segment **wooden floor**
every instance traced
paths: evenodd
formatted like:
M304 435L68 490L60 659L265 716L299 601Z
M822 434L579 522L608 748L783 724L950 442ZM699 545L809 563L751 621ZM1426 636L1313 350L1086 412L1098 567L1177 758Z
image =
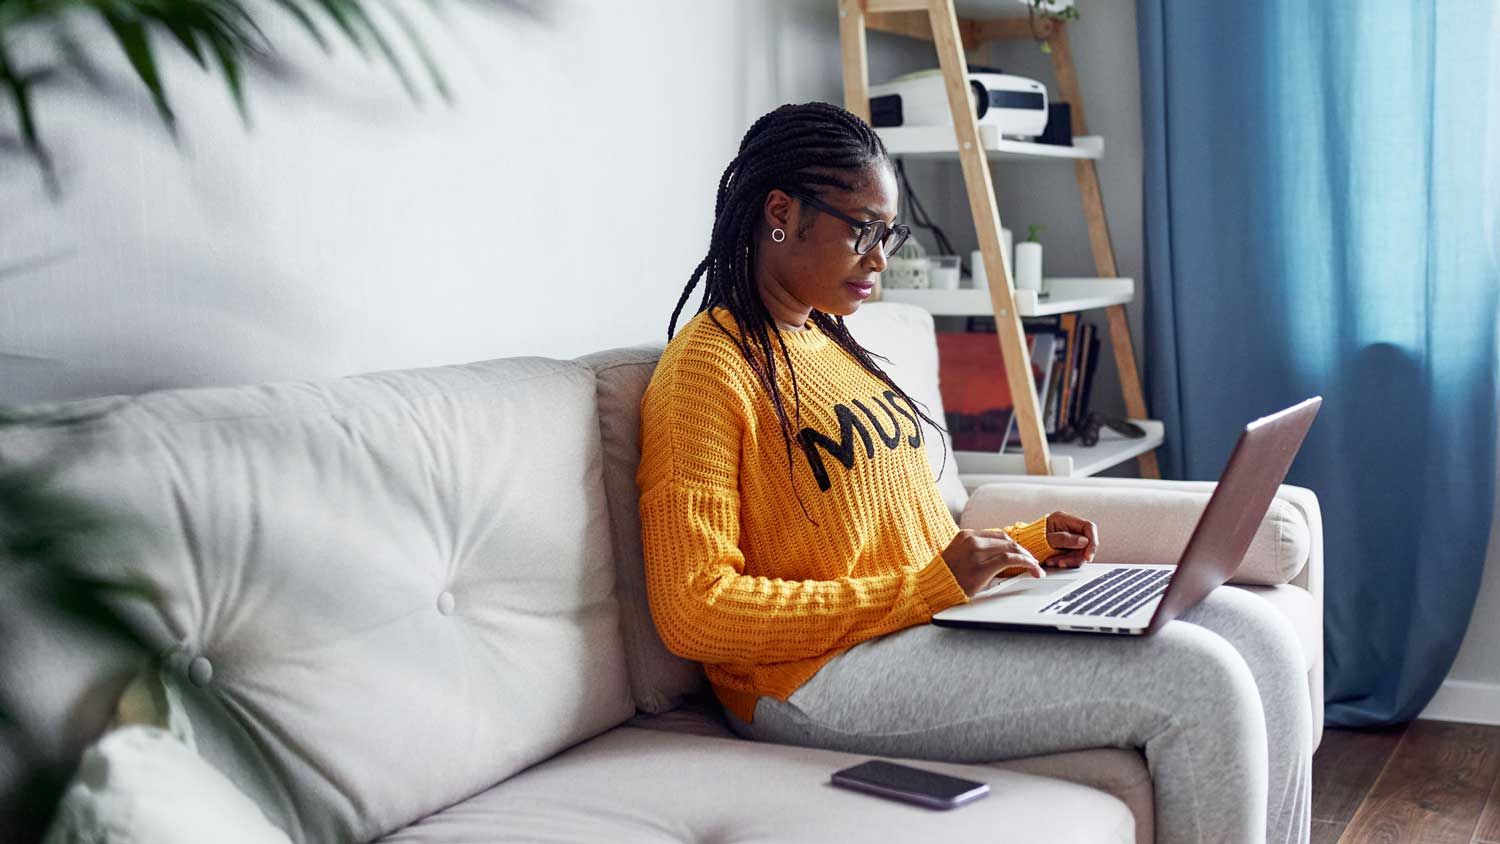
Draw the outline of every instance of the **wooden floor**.
M1395 844L1414 841L1424 844L1500 844L1500 727L1421 720L1379 732L1326 728L1314 758L1312 844Z

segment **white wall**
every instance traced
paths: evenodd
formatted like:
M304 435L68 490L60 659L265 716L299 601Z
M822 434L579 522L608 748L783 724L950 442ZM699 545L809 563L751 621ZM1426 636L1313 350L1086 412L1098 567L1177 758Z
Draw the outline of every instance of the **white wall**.
M52 204L29 164L0 156L0 385L0 402L17 403L170 387L309 378L527 354L572 358L595 349L665 339L669 313L707 246L717 182L753 119L784 102L843 101L834 0L639 0L565 0L542 22L453 5L447 29L419 18L456 94L457 106L410 104L389 71L338 43L331 61L280 18L266 18L268 33L304 78L292 85L253 74L247 83L254 130L242 129L221 86L164 43L164 74L182 123L180 147L170 145L143 95L116 99L52 90L39 100L39 119L61 165L65 198ZM1134 7L1131 3L1089 2L1070 31L1092 132L1107 137L1100 175L1119 270L1151 294L1142 270L1140 117ZM1049 275L1094 273L1071 165L997 168L1001 219L1022 234L1028 221L1045 222ZM1500 690L1500 652L1482 645L1500 635L1500 551L1492 544L1485 588L1449 691L1467 700ZM922 163L910 172L927 205L965 255L976 243L957 165ZM936 63L929 43L871 33L872 82ZM987 62L1052 83L1049 61L1032 43L994 46ZM1122 411L1112 356L1104 354L1095 400L1104 411ZM1138 359L1142 355L1139 302L1129 308ZM100 61L118 71L123 62L106 46ZM700 285L684 307L689 315L701 297Z
M781 103L842 98L834 5L812 0L623 3L573 0L551 4L550 23L451 5L452 27L420 19L456 93L457 107L411 104L387 68L365 63L343 42L326 61L305 36L279 17L266 18L271 37L307 77L294 87L253 74L248 83L254 131L243 130L222 87L162 41L169 93L182 121L180 150L170 144L144 95L111 100L75 92L51 92L38 103L43 129L62 165L65 198L49 203L34 168L14 157L0 158L0 267L10 268L0 290L0 398L20 402L179 386L309 378L527 354L570 358L595 349L666 338L667 322L688 277L707 249L718 180L752 121ZM921 45L892 38L875 63L877 74ZM116 47L100 44L103 63L124 72ZM685 306L684 322L701 298L701 284Z

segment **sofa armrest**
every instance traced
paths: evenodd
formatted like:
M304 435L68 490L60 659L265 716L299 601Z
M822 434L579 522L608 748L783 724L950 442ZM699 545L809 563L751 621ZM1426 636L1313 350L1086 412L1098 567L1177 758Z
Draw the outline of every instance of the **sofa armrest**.
M1173 562L1178 560L1217 482L1113 478L1081 478L1020 475L965 476L972 493L958 523L964 528L996 527L1020 521L1030 521L1057 509L1090 519L1100 526L1100 546L1095 562ZM1310 489L1282 484L1241 566L1229 582L1268 585L1290 583L1308 590L1320 602L1323 590L1321 514L1316 496Z

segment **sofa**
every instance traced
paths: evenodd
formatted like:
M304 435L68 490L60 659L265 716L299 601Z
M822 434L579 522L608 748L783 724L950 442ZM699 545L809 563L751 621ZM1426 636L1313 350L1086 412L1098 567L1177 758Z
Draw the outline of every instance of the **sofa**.
M116 725L125 691L146 677L159 684L172 722L192 733L194 755L293 842L705 841L863 841L1152 842L1155 819L1149 771L1138 749L1105 747L976 765L904 761L991 784L990 796L952 811L929 810L832 787L828 775L868 756L740 740L728 730L698 665L668 652L655 633L645 596L635 484L640 399L664 344L658 342L595 352L573 360L520 357L296 383L168 390L30 407L33 421L0 429L0 469L49 468L52 488L87 501L128 527L88 559L89 575L149 586L123 607L147 631L153 659L107 644L34 605L35 585L11 572L0 574L0 588L14 597L0 617L5 693L43 756L73 766ZM1099 560L1175 561L1213 484L1123 479L1016 477L965 481L935 432L929 450L946 501L961 527L994 527L1064 508L1100 525ZM1252 591L1291 619L1305 648L1314 725L1322 725L1321 523L1314 494L1283 485L1231 587ZM915 306L876 301L847 319L858 341L891 360L886 371L942 420L933 319ZM15 786L25 764L0 752L0 786ZM192 775L156 800L195 805ZM119 762L115 786L148 790ZM57 414L91 417L70 426L47 423ZM213 830L193 829L195 840L217 840Z

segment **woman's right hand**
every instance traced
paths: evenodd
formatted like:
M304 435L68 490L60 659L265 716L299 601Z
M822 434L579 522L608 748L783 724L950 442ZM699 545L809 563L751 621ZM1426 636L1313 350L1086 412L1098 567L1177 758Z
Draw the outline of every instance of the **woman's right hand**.
M969 598L986 588L995 577L1029 573L1034 577L1045 577L1045 573L1036 559L1026 548L1015 541L1002 529L988 528L979 530L961 529L941 555L959 584Z

